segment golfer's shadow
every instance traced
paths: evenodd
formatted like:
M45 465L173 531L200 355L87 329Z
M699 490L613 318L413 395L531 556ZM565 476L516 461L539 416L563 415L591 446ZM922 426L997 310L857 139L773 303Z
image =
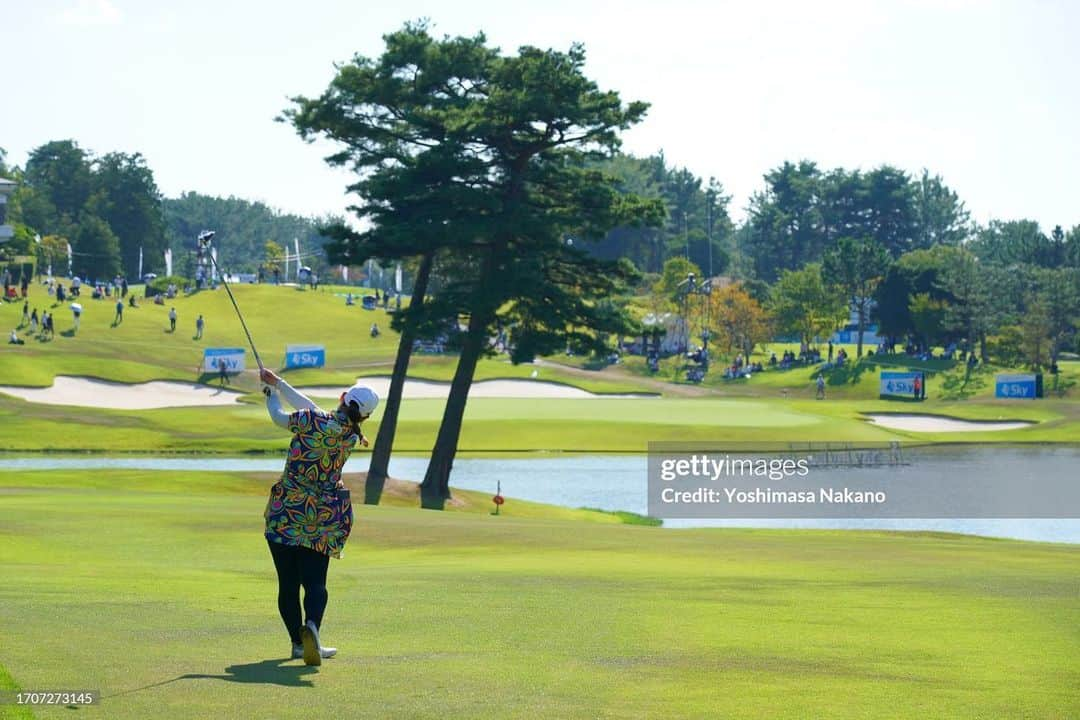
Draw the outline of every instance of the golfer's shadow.
M285 664L291 661L287 659L271 659L253 663L237 664L226 667L223 675L203 674L185 674L176 679L215 679L244 684L266 684L293 687L313 687L313 683L303 676L318 673L317 669L308 665Z
M269 659L254 663L237 664L226 667L223 675L192 673L181 675L171 681L198 679L214 679L245 684L265 684L292 687L313 687L313 683L303 677L318 672L316 668L305 665L289 664L289 659Z
M174 678L111 694L105 697L117 697L158 687L184 680L205 679L214 679L243 684L263 684L287 687L313 687L313 683L303 677L318 672L316 668L304 665L285 665L290 659L272 659L253 663L232 665L225 668L223 675L196 673L183 674Z

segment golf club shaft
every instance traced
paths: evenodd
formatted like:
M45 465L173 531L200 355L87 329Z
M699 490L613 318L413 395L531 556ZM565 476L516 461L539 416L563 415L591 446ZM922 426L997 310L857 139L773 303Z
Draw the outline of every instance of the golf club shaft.
M221 274L223 284L240 321L260 371L264 368L250 333L243 318L242 314L228 284L215 259L207 243L206 251L217 272Z

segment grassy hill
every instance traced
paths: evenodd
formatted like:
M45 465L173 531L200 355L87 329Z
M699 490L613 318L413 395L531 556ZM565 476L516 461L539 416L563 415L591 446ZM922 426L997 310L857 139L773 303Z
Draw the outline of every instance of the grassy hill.
M114 327L115 301L82 299L83 313L79 333L72 333L73 319L67 302L60 306L41 289L33 288L29 306L55 313L56 339L47 342L31 337L23 347L8 346L3 383L30 386L49 386L56 375L78 375L128 382L140 382L153 379L198 380L204 347L247 347L245 335L224 289L202 291L157 305L140 297L138 309L125 307L123 323ZM326 346L327 367L318 371L306 370L292 373L289 378L298 384L352 383L358 375L389 374L399 337L390 330L390 316L385 310L365 311L358 306L345 306L344 288L324 287L315 292L303 287L241 284L231 287L266 366L283 367L286 344L318 343ZM544 368L542 379L569 382L599 392L626 392L639 388L637 383L597 376L591 384L552 369ZM450 380L456 358L418 356L412 370L415 377ZM490 360L481 363L477 377L529 377L535 368ZM22 302L0 304L0 326L6 333L21 323ZM201 313L206 321L203 339L194 341L196 319ZM175 306L178 315L177 332L169 332L168 311ZM243 385L254 391L258 382L253 372L240 379ZM382 333L376 338L370 337L370 324L377 323ZM247 366L254 369L255 361L248 350ZM132 291L141 296L141 286Z
M396 507L358 508L358 523L343 560L332 562L324 638L341 652L317 670L285 659L289 644L276 612L273 568L261 534L268 475L117 471L104 478L89 472L0 472L0 566L5 568L0 605L6 640L0 644L0 688L95 688L104 693L103 703L77 713L110 718L302 717L316 711L324 717L502 718L506 717L627 718L1075 717L1080 711L1078 547L916 533L666 529L624 525L603 514L510 502L498 519L482 512L487 500L464 493L461 510L438 513ZM61 707L36 710L39 718L68 717L73 711ZM22 717L10 706L0 705L0 717Z

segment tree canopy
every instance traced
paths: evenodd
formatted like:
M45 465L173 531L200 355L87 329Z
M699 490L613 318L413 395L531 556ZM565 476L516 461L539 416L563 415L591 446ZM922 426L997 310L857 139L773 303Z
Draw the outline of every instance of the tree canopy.
M387 49L377 61L358 56L340 68L329 88L318 98L297 97L285 115L305 138L323 134L343 147L327 161L352 167L359 178L349 189L362 192L355 212L371 224L365 231L338 234L355 259L375 254L403 258L437 250L451 254L457 272L422 309L428 319L463 317L467 331L422 492L425 506L440 507L449 495L448 481L476 362L489 348L488 340L497 323L511 325L516 361L547 352L583 327L600 332L628 331L632 326L624 311L597 302L614 294L632 274L632 267L589 256L582 243L597 240L617 226L660 218L659 204L619 191L617 181L594 165L619 149L618 133L643 118L647 106L637 101L624 105L616 92L602 91L584 75L585 49L573 44L566 52L526 46L509 56L487 46L485 36L433 38L425 23L414 23L384 37Z

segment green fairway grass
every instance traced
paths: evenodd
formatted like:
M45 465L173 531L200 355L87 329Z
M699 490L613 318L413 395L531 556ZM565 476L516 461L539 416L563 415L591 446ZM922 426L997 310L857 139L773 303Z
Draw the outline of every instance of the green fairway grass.
M1077 413L1075 407L1061 403L985 405L963 403L941 404L934 410L946 416L980 420L1030 420L1037 424L1018 430L927 433L893 431L865 421L865 414L896 411L924 412L929 408L878 401L835 403L807 400L709 398L535 399L474 398L468 403L460 444L460 452L522 451L645 452L651 441L759 442L768 441L857 443L902 440L918 442L1076 442ZM172 408L149 410L99 410L39 404L8 398L0 399L0 447L8 451L203 452L219 453L284 452L286 434L269 421L261 396L251 395L248 403L233 406ZM445 402L439 399L404 400L394 449L401 452L429 452L433 444ZM364 427L365 434L376 437L382 406ZM333 398L315 398L330 408Z
M813 414L814 406L783 408L762 401L714 399L515 399L477 398L469 401L460 446L462 452L550 450L615 452L644 452L651 440L769 440L781 433L793 440L882 441L897 435L852 417L823 417ZM183 408L132 411L73 409L14 400L0 402L0 446L12 451L65 450L204 452L283 452L287 435L270 422L259 396L253 403L234 407ZM438 399L404 400L395 446L398 451L430 451L445 403ZM382 407L364 427L365 434L375 438Z
M854 442L902 439L920 442L1077 442L1080 438L1080 406L1072 390L1080 376L1080 362L1063 362L1059 378L1047 377L1047 400L1009 401L992 398L994 367L980 367L966 382L962 366L939 360L926 363L894 357L867 359L851 368L828 371L828 400L814 401L814 368L765 371L748 380L724 381L716 364L702 386L685 383L678 372L681 360L667 359L657 377L645 372L643 358L628 358L624 364L588 371L580 358L553 357L540 364L514 366L503 358L483 359L478 366L476 379L513 378L565 383L597 393L661 393L663 398L575 400L471 398L460 443L462 452L553 450L599 452L644 452L650 440L752 441L770 440ZM30 338L26 346L5 346L0 384L48 387L57 375L83 376L130 383L156 379L211 380L199 368L205 346L245 346L243 331L222 289L180 297L160 307L143 300L139 309L126 308L123 325L111 327L114 302L87 300L79 334L65 337L72 321L66 304L55 308L58 337L49 343ZM280 452L280 434L266 420L251 356L248 371L233 379L233 386L250 394L246 404L226 407L123 411L40 405L0 395L0 451L83 450L131 452ZM234 290L267 365L280 367L286 343L317 342L327 346L327 367L284 373L295 386L350 385L357 376L388 375L397 343L386 312L345 306L342 289L317 291L272 285L238 285ZM916 412L979 420L1022 419L1037 423L1021 430L953 433L911 433L888 430L866 423L866 413ZM395 450L424 453L431 449L444 405L442 400L415 399L403 404ZM920 403L878 399L878 373L897 366L928 370L928 400ZM410 367L410 378L449 381L457 357L417 354ZM0 328L19 324L21 303L0 303ZM204 340L192 340L194 318L201 313L208 319ZM167 311L174 304L180 316L177 333L168 333ZM34 287L30 307L48 307L53 301ZM373 321L384 331L374 340L367 331ZM378 412L365 431L375 437ZM770 344L779 353L787 346Z
M0 472L0 622L0 688L101 690L102 704L78 709L38 708L35 717L166 718L701 718L1013 718L1073 718L1080 713L1080 547L931 534L721 529L677 530L622 524L610 515L508 501L500 518L489 515L490 502L479 494L457 493L463 505L444 514L397 507L412 491L403 485L388 492L390 507L357 507L358 521L344 559L332 561L323 636L341 652L316 670L285 658L290 646L276 612L274 571L262 535L262 511L272 475L120 471ZM0 706L0 717L31 717L8 706Z

